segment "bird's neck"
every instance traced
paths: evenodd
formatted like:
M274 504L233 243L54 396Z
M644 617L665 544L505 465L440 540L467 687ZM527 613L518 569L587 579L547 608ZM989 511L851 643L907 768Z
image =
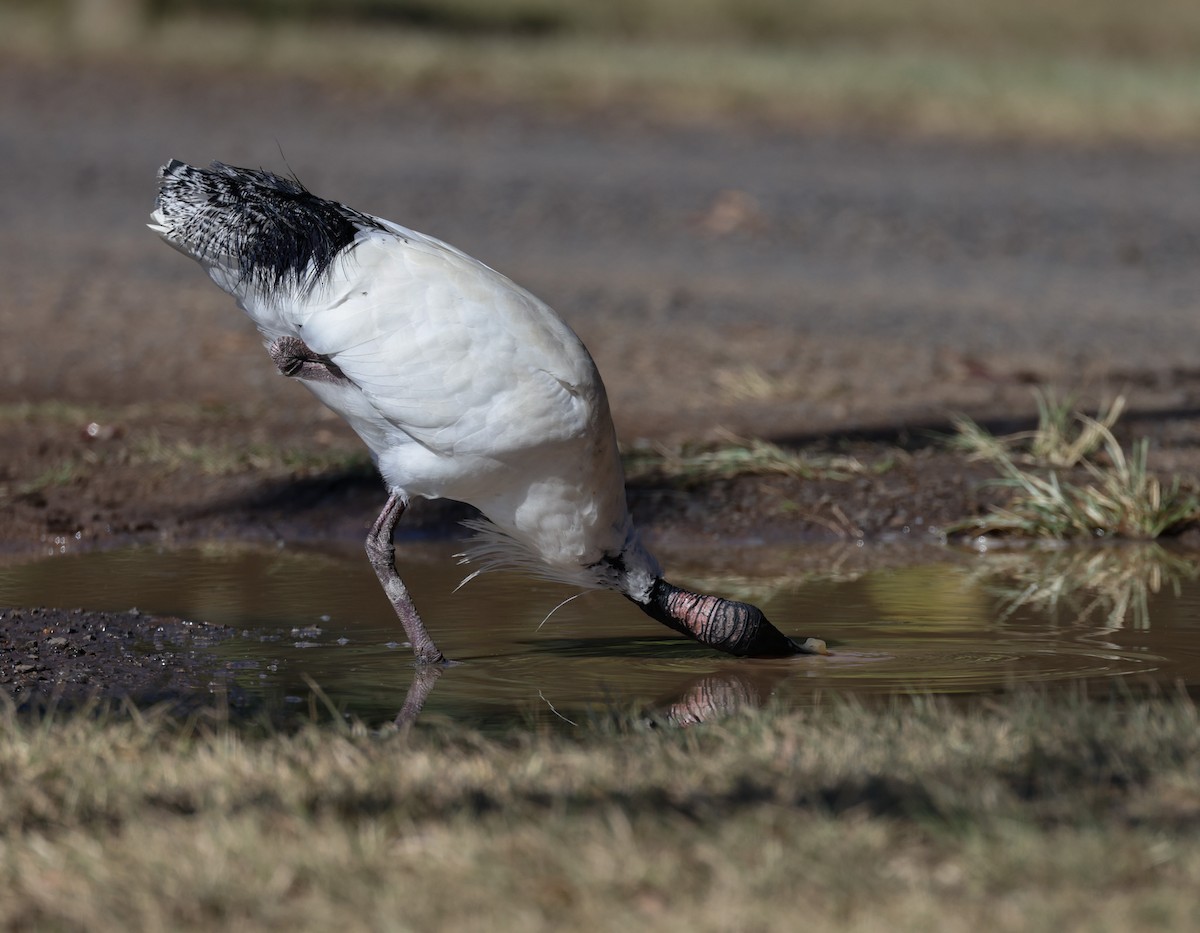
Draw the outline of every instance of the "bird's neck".
M630 522L628 526L623 548L617 556L606 555L602 562L601 572L610 578L603 584L622 593L638 604L644 604L649 600L656 582L661 578L662 568L658 561L643 544L637 531Z

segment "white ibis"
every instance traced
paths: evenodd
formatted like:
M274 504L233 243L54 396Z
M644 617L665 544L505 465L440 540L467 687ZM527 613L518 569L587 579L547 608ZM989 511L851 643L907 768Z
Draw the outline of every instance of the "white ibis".
M205 170L173 160L163 167L151 228L177 249L197 260L254 322L279 373L298 380L349 423L367 445L390 493L366 539L367 554L421 664L444 662L395 567L392 533L412 497L457 499L475 507L487 518L469 523L477 535L466 553L484 571L506 566L578 587L611 589L626 596L656 620L717 650L740 656L780 656L826 652L822 640L786 638L754 606L679 589L663 580L660 565L644 546L627 510L623 473L604 386L592 358L577 336L547 305L499 273L445 243L386 220L316 197L294 179L215 162Z

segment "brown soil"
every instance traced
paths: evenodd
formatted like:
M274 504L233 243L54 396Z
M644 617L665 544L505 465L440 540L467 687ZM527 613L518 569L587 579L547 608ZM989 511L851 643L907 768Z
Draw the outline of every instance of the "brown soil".
M745 124L659 125L626 113L576 114L399 97L374 89L239 74L153 73L83 65L68 71L10 61L0 66L0 146L6 171L0 211L0 548L14 558L145 540L361 538L384 496L354 436L301 388L276 375L247 320L196 268L145 230L158 166L169 157L281 168L286 161L311 189L443 237L501 269L551 302L584 337L604 374L623 441L669 443L735 434L892 467L848 482L755 477L702 485L634 484L631 505L654 541L750 542L803 537L914 536L979 511L986 472L943 450L931 436L958 409L1005 431L1030 423L1033 384L1063 385L1093 400L1123 389L1132 400L1124 431L1153 437L1157 468L1193 477L1200 462L1200 367L1196 356L1200 282L1200 189L1195 184L1195 152L1114 150L840 136ZM415 508L404 530L450 528L463 510L441 502ZM4 640L0 662L9 673L28 644L24 635ZM4 616L0 632L34 616L19 609ZM88 684L103 686L102 664L88 669ZM92 624L76 615L42 627Z

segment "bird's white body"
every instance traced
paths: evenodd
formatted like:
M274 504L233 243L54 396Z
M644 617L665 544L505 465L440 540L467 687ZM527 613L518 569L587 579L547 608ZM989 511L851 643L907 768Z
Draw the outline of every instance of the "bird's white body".
M605 389L593 360L575 333L544 303L497 272L442 241L371 216L376 226L362 229L311 288L263 289L223 257L197 256L219 286L233 295L269 344L281 337L294 337L339 367L348 382L304 381L308 389L352 426L368 447L387 485L404 497L450 498L476 506L491 522L475 524L479 536L466 553L483 569L508 565L579 586L615 588L642 602L661 569L641 544L627 509L623 475ZM154 216L154 228L175 246L169 222L160 209ZM620 559L620 574L605 559Z

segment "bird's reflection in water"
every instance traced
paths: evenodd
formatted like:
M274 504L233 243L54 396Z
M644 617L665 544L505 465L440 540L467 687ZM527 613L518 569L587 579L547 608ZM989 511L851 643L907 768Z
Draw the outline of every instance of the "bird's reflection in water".
M743 710L761 707L786 674L780 671L755 676L735 670L728 670L706 674L691 681L681 693L654 705L650 711L657 721L684 727L716 720Z
M396 728L404 730L412 726L416 721L436 683L447 670L447 666L440 664L421 664L417 666L413 681L409 687L403 704L393 721Z
M684 727L718 720L743 710L760 708L788 676L788 672L783 665L771 664L755 669L733 667L721 671L705 673L690 680L681 691L675 691L651 703L644 714L648 722ZM439 679L451 669L442 665L419 665L403 703L393 722L397 729L406 730L416 722ZM567 722L572 721L556 713Z

